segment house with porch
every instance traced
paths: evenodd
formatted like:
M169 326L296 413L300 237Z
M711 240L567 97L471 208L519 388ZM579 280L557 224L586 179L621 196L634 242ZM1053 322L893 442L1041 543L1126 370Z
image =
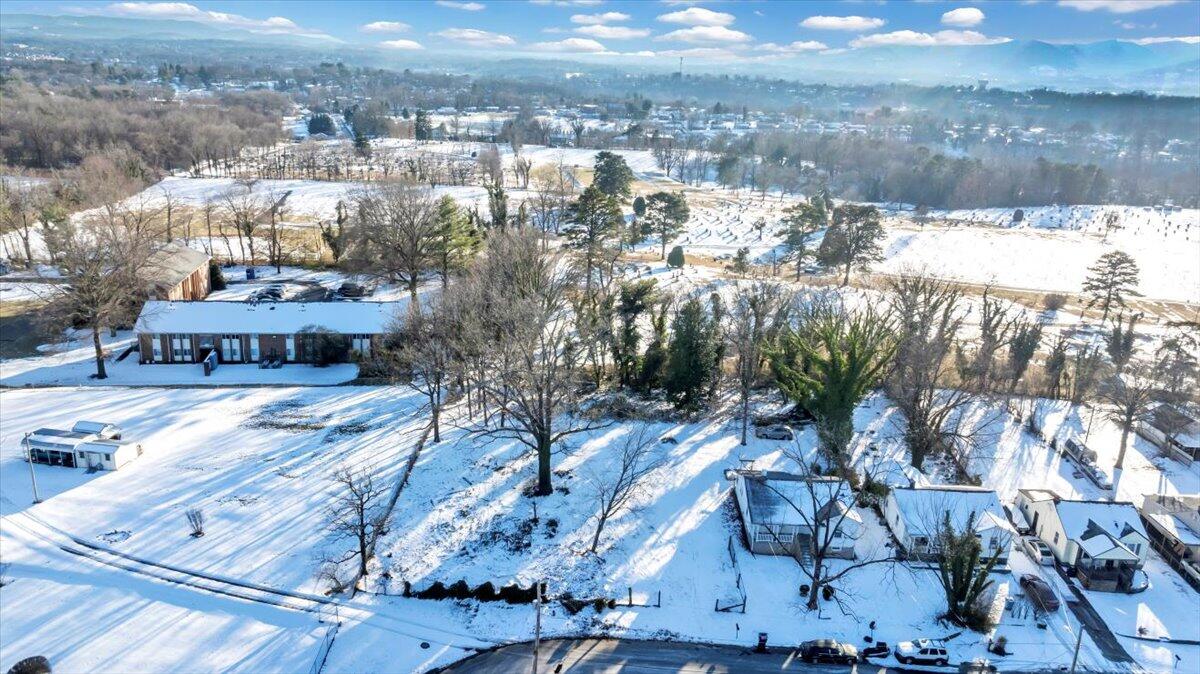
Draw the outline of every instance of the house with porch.
M201 363L215 351L219 363L311 363L330 362L330 352L335 352L332 362L347 361L355 355L369 356L400 314L407 302L231 302L221 301L183 302L149 301L144 305L135 325L141 364Z
M906 558L924 561L935 560L940 552L939 538L947 516L956 533L963 531L970 523L982 546L982 558L998 555L996 568L1005 569L1017 533L1007 518L995 492L989 489L965 485L930 485L918 487L891 489L884 505L884 518Z
M1195 589L1200 592L1200 494L1180 494L1174 495L1153 494L1145 496L1140 512L1153 548Z
M1149 555L1150 541L1137 510L1130 502L1075 500L1062 499L1053 491L1045 489L1020 489L1017 496L1016 506L1029 522L1032 532L1050 548L1059 563L1071 569L1083 586L1091 590L1125 592L1136 590L1135 574L1141 569Z
M731 476L748 546L753 553L804 557L810 555L814 545L824 545L828 557L851 559L855 558L855 543L861 535L863 524L861 517L853 508L855 496L850 484L838 477L806 476L782 472L743 469L731 472Z

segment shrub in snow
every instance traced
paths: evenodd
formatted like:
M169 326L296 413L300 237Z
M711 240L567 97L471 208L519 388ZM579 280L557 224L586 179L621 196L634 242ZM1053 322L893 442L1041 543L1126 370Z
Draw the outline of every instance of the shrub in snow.
M609 602L603 597L598 597L592 600L592 605L597 613L603 612Z
M52 670L49 660L43 656L32 656L16 662L8 671L8 674L51 674Z
M416 595L418 598L439 600L447 598L448 592L444 584L440 581L436 581L424 590L417 592Z
M667 263L668 267L677 269L682 268L685 264L685 259L683 247L677 245L672 248L667 257Z
M217 291L226 289L227 285L226 280L219 265L215 262L210 262L209 266L210 286L211 291Z
M1061 309L1065 306L1067 299L1067 295L1060 293L1048 293L1043 298L1043 308L1049 311L1057 311Z
M1012 219L1012 223L1019 223L1024 221L1024 211L1021 209L1016 209L1013 214Z
M470 599L473 595L471 589L465 580L459 580L451 585L448 589L447 592L450 598L457 599Z
M480 601L496 601L498 598L495 587L490 581L485 581L485 582L476 587L473 593L474 598Z

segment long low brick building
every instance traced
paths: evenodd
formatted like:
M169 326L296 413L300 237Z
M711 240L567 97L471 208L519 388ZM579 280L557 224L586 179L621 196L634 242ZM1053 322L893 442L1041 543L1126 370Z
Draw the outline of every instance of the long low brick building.
M344 357L348 358L354 353L369 355L405 309L407 302L236 302L214 301L188 302L149 301L144 306L135 326L142 363L200 363L215 349L220 363L257 363L268 361L310 363L318 360L317 344L322 332L331 332L341 339L345 348Z

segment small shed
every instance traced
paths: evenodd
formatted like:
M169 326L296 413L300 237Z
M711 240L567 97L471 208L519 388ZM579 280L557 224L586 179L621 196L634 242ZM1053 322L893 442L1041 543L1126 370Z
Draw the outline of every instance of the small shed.
M143 454L142 445L131 441L112 440L96 440L82 443L76 448L77 466L95 470L117 470Z

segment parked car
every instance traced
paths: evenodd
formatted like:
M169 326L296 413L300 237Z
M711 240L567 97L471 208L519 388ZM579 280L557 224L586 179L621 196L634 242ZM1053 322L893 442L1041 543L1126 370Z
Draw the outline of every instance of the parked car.
M1036 606L1047 612L1053 612L1058 610L1060 603L1050 585L1040 577L1033 574L1023 574L1019 581L1021 586Z
M1143 569L1138 569L1134 571L1133 577L1128 592L1130 594L1143 592L1150 587L1149 577Z
M1042 541L1034 536L1026 536L1021 539L1022 548L1029 557L1036 563L1042 565L1053 565L1055 559L1052 550Z
M900 642L896 648L896 659L903 664L919 664L943 666L949 664L949 656L947 651L944 647L929 639L917 639L913 641Z
M864 661L868 658L888 658L891 654L891 647L885 642L878 642L878 641L860 650L860 659Z
M760 426L755 429L755 436L759 438L775 440L792 440L794 436L792 429L788 426L783 424L773 424L766 426Z
M342 283L338 291L339 294L344 297L362 297L367 294L365 286L358 283L348 281L343 283Z
M807 663L852 664L858 662L859 656L857 648L851 645L827 639L822 639L803 642L800 646L799 653L801 660Z

